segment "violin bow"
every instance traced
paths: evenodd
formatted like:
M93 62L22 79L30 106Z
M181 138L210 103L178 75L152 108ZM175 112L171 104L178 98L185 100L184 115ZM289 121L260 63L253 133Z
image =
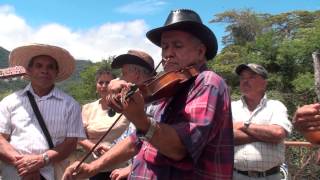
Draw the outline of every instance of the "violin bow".
M123 113L121 113L113 123L108 129L103 136L101 136L99 140L96 143L90 150L82 159L74 169L76 174L78 173L77 171L81 165L90 155L101 142L109 133L115 125L119 120L122 117ZM125 99L129 98L130 97L137 91L138 87L135 85L133 86L131 86L131 87L127 94L126 95ZM108 113L109 115L109 112Z
M156 69L155 67L152 73L155 74L156 74L156 70L158 69L160 65L164 60L163 57L160 62L157 64Z

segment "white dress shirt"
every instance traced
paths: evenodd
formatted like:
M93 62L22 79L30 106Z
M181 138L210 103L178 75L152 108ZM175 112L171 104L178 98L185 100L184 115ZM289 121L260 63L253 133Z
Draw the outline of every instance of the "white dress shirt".
M234 167L239 170L246 171L265 171L270 169L283 163L285 159L285 147L284 143L275 144L271 143L259 142L254 142L247 144L239 145L235 146ZM253 112L250 112L244 99L242 97L240 100L232 102L232 112L233 122L245 122L245 121L257 124L263 124L270 125L272 124L281 126L289 135L292 129L292 123L288 120L287 109L280 101L267 99L266 95L261 99L260 103Z

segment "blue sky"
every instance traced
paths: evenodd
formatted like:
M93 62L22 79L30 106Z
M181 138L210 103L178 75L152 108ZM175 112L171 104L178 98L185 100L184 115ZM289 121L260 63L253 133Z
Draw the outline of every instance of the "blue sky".
M224 33L224 24L217 24L207 23L214 18L215 14L234 9L238 10L248 8L260 13L267 13L276 14L296 10L310 10L308 11L320 10L320 0L222 0L139 0L135 1L123 0L114 1L108 0L33 0L0 0L0 46L10 50L22 44L34 42L53 44L61 46L71 51L74 56L79 59L89 59L94 61L98 61L111 55L117 55L125 52L129 49L141 49L147 51L156 59L160 59L160 49L149 42L145 37L145 33L150 29L162 26L170 10L181 8L185 8L192 9L199 13L204 23L215 32L221 49L221 40Z

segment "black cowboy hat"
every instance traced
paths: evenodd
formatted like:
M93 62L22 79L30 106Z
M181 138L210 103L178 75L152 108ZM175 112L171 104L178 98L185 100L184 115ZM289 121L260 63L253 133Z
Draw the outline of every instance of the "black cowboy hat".
M175 10L170 13L164 25L164 26L150 30L146 35L149 40L158 46L162 45L161 44L161 36L163 32L171 30L179 30L184 31L190 33L202 41L206 47L207 48L206 52L206 56L208 60L212 59L217 53L218 46L217 41L217 40L214 34L208 27L203 24L201 19L197 13L191 10L185 9L178 9L180 10Z
M116 57L113 61L111 65L112 68L123 68L121 67L125 64L133 64L141 66L152 72L154 71L154 61L152 57L148 54L142 51L134 50L130 50L126 53L128 54L123 54Z

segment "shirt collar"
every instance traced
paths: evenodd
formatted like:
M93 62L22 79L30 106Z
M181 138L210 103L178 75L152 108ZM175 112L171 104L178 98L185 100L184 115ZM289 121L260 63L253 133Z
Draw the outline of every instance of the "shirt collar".
M261 98L259 105L256 107L262 107L266 105L267 100L267 96L265 93L262 99ZM240 97L243 107L248 107L245 100L244 96L241 96L241 99Z
M42 98L47 99L51 97L54 97L58 99L63 99L63 98L60 92L56 87L55 85L54 87L50 92L50 93L42 97L41 96L41 100ZM40 98L37 94L36 95L31 85L31 83L30 83L21 91L20 95L25 95L27 91L30 91L33 95L34 97L38 97Z

